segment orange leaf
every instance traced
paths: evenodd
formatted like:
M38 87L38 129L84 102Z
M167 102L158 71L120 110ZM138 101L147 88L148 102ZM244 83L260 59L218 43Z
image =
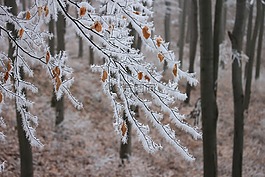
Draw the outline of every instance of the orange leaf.
M163 42L162 36L161 38L160 36L156 38L156 44L159 48L160 46Z
M127 127L125 122L125 120L122 124L121 128L122 136L126 136L125 135L127 131Z
M24 29L22 28L18 31L18 35L20 39L22 38L24 31Z
M98 21L96 21L92 27L93 30L94 28L97 32L101 32L102 30L102 26L100 22Z
M50 52L48 50L46 53L46 63L47 65L50 59Z
M85 14L87 9L85 8L87 7L82 6L80 9L79 13L82 18Z
M60 78L57 76L56 79L56 91L58 91L60 86L61 86L61 82L62 83Z
M0 103L2 103L3 99L3 95L0 91Z
M108 75L107 71L104 70L102 76L102 81L105 82L107 78Z
M174 76L176 77L177 75L177 64L174 64L173 71L172 71Z
M9 76L9 72L7 72L9 71L5 72L4 78L4 82L6 82L8 80Z
M145 80L147 80L149 83L150 79L147 75L146 75L144 76Z
M11 60L9 60L7 64L7 70L9 73L12 68L11 61Z
M52 71L52 72L54 76L55 77L56 77L60 75L60 69L57 65Z
M143 76L143 74L144 73L140 72L138 74L138 79L141 80L142 80Z
M38 16L41 16L42 12L42 7L38 7Z
M137 11L132 12L137 15L140 15L140 13L141 12Z
M26 20L29 20L31 17L31 15L29 11L27 11L26 14Z
M46 18L48 16L49 12L49 11L47 4L44 8L45 16Z
M164 59L164 55L162 53L158 53L158 55L157 55L161 63Z
M142 30L143 36L146 38L144 39L148 39L151 35L151 34L148 27L146 26L144 26Z

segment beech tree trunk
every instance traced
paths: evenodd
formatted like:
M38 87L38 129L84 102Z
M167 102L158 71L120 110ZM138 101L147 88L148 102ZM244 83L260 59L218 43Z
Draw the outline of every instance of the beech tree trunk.
M250 100L251 90L252 75L254 59L255 56L256 42L258 34L260 22L261 12L261 5L262 5L260 1L258 1L260 0L256 1L257 7L257 13L255 21L255 24L252 37L251 40L249 57L247 69L246 81L245 90L244 107L245 110L248 110Z
M58 21L56 22L57 34L57 52L64 51L65 49L65 41L64 39L66 23L63 15L60 11L58 14ZM64 97L62 96L60 100L56 101L56 108L55 106L56 112L56 125L60 124L64 119ZM63 81L63 78L62 79Z
M165 42L170 42L170 27L171 19L170 21L171 15L171 8L170 10L171 6L170 8L171 4L170 1L165 1L166 10L164 22L165 38ZM164 60L163 71L166 71L167 67L168 68L166 60L165 62Z
M182 4L182 10L180 20L181 20L180 23L179 42L178 40L179 50L179 60L181 64L180 63L180 68L182 67L183 63L183 55L185 35L186 20L187 12L187 0L185 0Z
M242 64L241 60L234 59L232 65L232 83L233 89L234 111L234 131L233 158L232 173L232 177L242 177L242 168L243 148L243 130L244 126L243 101L244 98L242 86L242 67L241 69ZM232 33L228 32L232 45L233 51L240 53L242 52L242 43L244 34L245 22L246 4L246 0L237 0L236 9L236 13L235 24Z
M20 176L23 177L33 177L33 168L32 151L30 143L27 138L24 130L23 127L21 114L17 111L16 112L17 127L18 133L19 146L20 158ZM10 12L15 15L17 15L17 8L16 1L14 0L5 0L4 2L5 6L10 7L11 7ZM8 57L11 58L12 62L15 62L14 51L15 53L15 48L12 44L10 40L9 42L9 46ZM13 36L17 36L17 32L15 29L13 24L7 24L7 28L11 31ZM24 77L23 71L21 68L20 70L21 79L25 78Z
M189 72L192 73L194 72L194 64L196 56L197 43L198 37L198 9L197 0L191 0L191 4L190 16L189 20L191 29L190 30L190 40L189 61ZM185 101L185 103L189 103L190 99L190 94L192 87L187 81L186 90L187 98Z
M265 10L265 6L263 3L262 6L262 12L260 22L260 27L259 31L258 44L257 52L256 61L256 66L255 79L258 79L260 75L260 71L261 59L262 48L263 42L264 26L264 22Z
M200 27L201 45L200 43L201 61L201 68L200 70L201 74L200 78L201 82L201 95L202 117L203 141L203 146L204 168L204 177L217 177L217 158L216 135L217 113L217 108L214 90L213 76L214 72L213 63L213 44L212 23L212 19L211 0L199 0Z

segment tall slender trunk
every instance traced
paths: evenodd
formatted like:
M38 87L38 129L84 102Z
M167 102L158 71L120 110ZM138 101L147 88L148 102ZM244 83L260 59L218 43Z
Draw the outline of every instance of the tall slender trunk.
M56 22L57 36L57 52L64 51L65 49L65 42L64 37L66 28L65 27L66 23L63 15L61 12L59 12L58 17L58 21ZM64 98L62 95L61 99L56 102L56 125L60 124L64 119ZM62 79L63 81L63 78Z
M199 0L200 27L201 45L200 44L201 58L201 74L200 78L201 82L201 95L202 117L203 141L203 146L204 168L204 177L217 177L217 158L216 135L217 113L217 108L216 101L214 93L213 72L213 44L212 23L212 19L211 0Z
M171 18L170 20L171 16L171 8L170 10L171 6L170 8L171 4L170 1L165 1L166 10L165 17L164 21L165 39L166 42L170 42L170 28ZM163 71L166 71L167 67L168 68L166 60L165 62L164 60Z
M19 144L20 160L20 172L21 172L20 176L23 177L33 177L33 168L32 151L31 146L26 136L26 134L23 128L21 113L16 110L16 114L17 126ZM4 2L5 6L9 7L13 7L9 10L13 15L17 15L17 8L16 1L14 0L5 0ZM15 51L15 47L12 44L10 40L9 42L9 46L8 57L12 59L13 64L14 63L16 59L14 55ZM8 25L7 23L7 29L11 31L13 36L17 36L17 32L15 29L14 25L9 23ZM21 79L25 78L24 77L24 73L21 67L19 71L20 73ZM26 95L25 90L24 93ZM17 101L16 104L17 106Z
M232 177L238 177L242 176L242 169L243 147L243 130L244 126L243 101L244 98L242 86L242 67L241 69L242 63L240 58L238 59L234 59L232 65L232 83L233 89L234 111L234 135L233 154ZM234 52L241 53L242 51L242 43L244 34L245 24L246 2L246 0L237 0L236 9L236 15L235 24L232 33L228 33L232 44L232 48Z
M190 16L189 20L191 29L190 30L190 45L189 62L190 60L189 67L189 72L192 73L194 72L194 64L196 56L197 43L198 39L198 9L197 0L191 0L191 4ZM189 83L187 83L186 90L187 98L185 101L185 103L189 103L190 99L190 94L192 87Z
M255 22L253 33L251 40L251 47L249 52L250 52L248 63L246 79L245 92L244 105L244 109L247 110L248 110L250 100L251 90L252 75L254 59L255 55L256 43L259 29L261 13L261 5L262 5L260 1L258 1L260 0L256 1L257 7L257 13L256 17Z
M183 56L184 45L185 35L186 20L187 8L187 0L185 0L182 5L182 7L180 26L179 39L178 43L179 47L179 60L181 64L180 67L182 67L183 63L183 58L182 60Z
M260 71L261 59L262 48L263 42L264 26L264 22L265 10L265 6L263 3L262 6L262 11L260 23L259 35L258 40L258 46L257 51L256 62L256 66L255 79L258 79L260 75Z
M216 0L215 11L214 29L213 42L213 56L214 60L213 69L214 74L213 78L214 86L214 90L215 98L217 95L218 79L219 61L219 48L220 40L221 30L222 18L223 0Z

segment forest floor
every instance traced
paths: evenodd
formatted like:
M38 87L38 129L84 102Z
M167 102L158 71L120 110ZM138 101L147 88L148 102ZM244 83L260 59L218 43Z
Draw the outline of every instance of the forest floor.
M76 58L77 41L73 40L67 44L67 49L71 49L69 55L71 59L69 65L73 66L74 72L75 82L71 90L74 96L82 102L84 106L83 110L77 111L72 105L69 100L65 99L65 119L59 126L55 126L55 109L51 107L52 87L50 80L46 77L40 66L36 66L34 70L35 73L34 82L40 91L35 95L29 93L29 98L35 102L31 112L39 117L39 125L36 130L37 137L41 140L44 145L43 149L33 148L34 176L39 177L118 177L157 177L161 176L166 177L199 177L203 176L203 168L202 141L195 141L188 135L176 129L177 136L182 142L196 158L195 162L187 162L177 153L175 149L164 140L153 130L150 135L158 142L162 144L164 148L160 151L154 154L149 154L144 150L142 145L137 138L135 132L133 132L132 144L132 155L129 161L123 166L119 157L120 141L113 127L113 112L109 101L101 90L101 83L100 74L91 72L87 54L81 59ZM251 101L248 114L245 118L244 146L243 165L243 177L265 177L265 121L264 117L265 113L265 92L263 87L265 86L264 72L265 68L263 65L261 77L258 81L253 80L253 84L251 97ZM218 150L218 176L223 177L231 176L232 162L233 136L233 101L231 81L231 66L229 62L225 69L220 69L218 84L218 97L219 115L217 129L218 138L217 142ZM15 111L14 102L5 100L6 104L2 109L2 117L4 117L7 127L1 130L6 136L7 141L2 143L0 147L0 161L6 161L5 166L5 171L0 174L1 177L14 177L19 176L20 165L18 143L16 127ZM193 108L196 101L200 96L200 86L198 85L192 92L190 105L179 104L181 113L189 114ZM197 72L197 78L199 78L199 61L197 60L195 65ZM185 82L183 82L179 89L185 91ZM158 34L164 31L158 27ZM171 48L176 47L176 43L172 43ZM69 41L74 36L67 36ZM145 115L140 115L141 120Z
M84 108L80 111L76 110L66 98L65 101L65 119L59 126L55 127L55 111L50 105L52 93L52 87L49 81L43 78L44 73L37 67L35 70L35 75L38 79L34 78L39 89L37 96L29 95L35 103L31 113L39 116L39 125L37 128L37 136L45 145L43 149L33 148L34 168L34 176L94 176L111 177L140 176L138 177L172 176L187 177L203 175L202 142L193 140L186 134L176 130L178 136L196 158L196 162L186 162L174 149L162 139L154 138L164 146L162 150L154 154L148 154L144 149L133 132L132 143L132 155L129 162L122 166L119 156L120 141L113 128L113 112L109 102L99 88L101 87L100 75L97 73L92 73L90 67L86 59L74 59L70 62L74 69L75 83L72 89L73 94L84 104ZM248 115L245 119L245 126L243 168L243 176L248 177L250 176L261 177L265 175L265 139L264 135L265 127L264 111L265 103L265 96L263 88L265 82L264 78L254 82L249 111ZM233 133L233 104L231 84L231 67L226 70L220 70L220 74L218 90L219 120L218 118L218 156L219 176L231 176ZM6 161L6 165L5 172L0 176L19 176L20 165L14 108L12 102L7 102L3 109L4 117L8 128L3 130L7 137L7 141L0 146L0 159ZM196 100L199 96L199 85L192 92L190 105L180 106L180 111L187 114L192 110ZM152 132L152 137L157 137L157 132Z

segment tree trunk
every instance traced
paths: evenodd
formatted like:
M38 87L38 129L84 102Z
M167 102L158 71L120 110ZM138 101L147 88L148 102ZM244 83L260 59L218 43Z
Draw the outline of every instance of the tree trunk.
M26 134L23 128L21 115L17 110L16 112L17 127L18 133L19 146L20 156L20 172L21 172L20 176L23 177L33 177L33 166L32 153L31 146L26 136ZM12 7L12 9L10 9L10 12L15 15L17 15L17 8L16 1L14 0L5 0L4 2L5 6ZM12 62L15 62L14 51L15 53L15 48L12 44L10 40L9 42L9 46L8 57L12 59ZM7 29L11 31L13 36L17 36L17 32L16 32L13 24L7 24ZM20 68L21 79L23 79L24 75L22 70Z
M214 62L213 66L214 68L213 74L214 73L213 79L214 85L214 90L215 98L217 95L218 79L219 61L219 48L220 40L221 30L222 18L223 0L216 0L215 11L214 29L213 44L213 54Z
M250 52L248 63L247 72L246 81L245 90L244 107L245 110L248 110L250 100L251 90L252 75L254 59L255 56L256 42L258 34L259 27L261 14L261 5L262 5L260 1L258 1L260 0L256 1L257 5L257 13L256 17L255 24L251 41L251 47L249 52Z
M183 53L184 47L185 33L186 19L187 9L186 11L187 7L187 0L185 0L183 3L181 15L180 28L180 30L179 35L180 33L178 45L179 45L179 54L180 68L182 67L183 63Z
M249 6L248 22L247 31L246 45L245 52L248 57L250 56L251 41L253 24L252 25L253 21L252 23L253 17L253 4ZM247 73L248 63L246 63L245 68L244 76L245 78L247 77Z
M194 62L196 57L196 53L198 36L198 8L197 1L195 0L191 0L191 4L190 16L189 20L191 29L190 30L190 39L189 62L190 60L189 67L189 72L192 73L194 72ZM185 101L185 103L189 103L190 99L190 94L192 87L189 83L187 83L186 90L187 98Z
M58 21L56 22L57 32L57 52L64 51L65 49L65 42L64 38L66 26L65 27L66 23L64 17L60 11L58 14ZM56 125L60 124L64 119L64 97L62 96L60 100L56 101ZM63 78L62 79L63 81Z
M244 98L242 86L242 67L241 69L242 64L241 60L235 59L234 58L232 65L232 81L233 89L234 111L234 138L233 155L232 176L234 177L238 177L242 176L242 171L243 139L243 125L244 127L243 100ZM232 45L232 49L237 52L240 53L242 52L242 43L244 34L245 22L246 4L246 0L237 0L236 11L236 16L234 28L232 33L228 32Z
M258 40L258 46L257 51L256 62L256 66L255 79L258 79L260 75L260 70L261 60L262 46L263 42L264 26L264 22L265 10L265 6L263 3L262 6L262 11L260 23L259 35Z
M170 21L171 15L171 8L170 10L171 6L170 8L171 4L170 1L165 1L166 10L164 22L165 38L165 42L170 42L170 27L171 19ZM167 63L168 62L164 61L163 69L164 73L167 69L168 68Z
M201 74L200 78L201 82L201 95L202 117L203 141L203 146L204 168L204 177L217 177L217 158L216 135L217 113L217 109L216 101L214 93L213 72L213 42L212 25L212 21L211 14L212 16L211 4L211 0L199 0L200 24L200 29L201 43L200 47L201 55Z

